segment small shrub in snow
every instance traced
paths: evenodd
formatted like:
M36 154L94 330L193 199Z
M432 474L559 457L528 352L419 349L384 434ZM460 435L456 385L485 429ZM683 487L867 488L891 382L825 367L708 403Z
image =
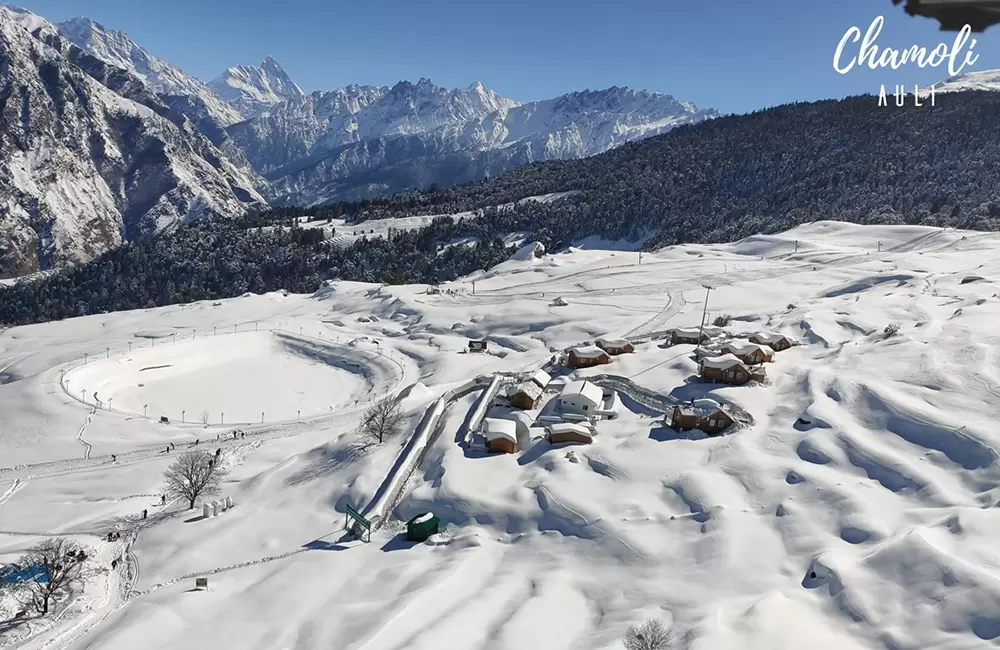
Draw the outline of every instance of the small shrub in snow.
M792 303L789 303L786 308L789 311L796 309L796 305Z
M732 316L729 314L724 314L716 317L713 322L713 325L717 327L724 327L729 325L732 320Z
M885 327L882 334L882 338L886 339L890 338L898 333L899 329L898 325L894 324L890 324Z
M662 621L655 619L648 619L638 627L634 626L628 628L623 638L623 642L626 650L665 650L669 648L672 642L672 632Z
M204 410L200 415L200 419L203 424L206 425L208 424L210 415L208 411Z

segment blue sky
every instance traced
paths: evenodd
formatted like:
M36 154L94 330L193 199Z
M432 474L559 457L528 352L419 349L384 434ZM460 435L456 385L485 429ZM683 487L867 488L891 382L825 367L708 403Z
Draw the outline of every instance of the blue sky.
M230 65L259 63L264 56L273 56L306 92L354 83L387 84L426 77L444 86L464 86L478 80L504 95L526 102L576 90L616 85L667 92L679 98L728 112L744 112L781 103L877 92L881 84L929 84L947 77L947 69L858 70L842 76L832 69L833 52L845 31L854 24L866 29L876 15L887 16L879 45L899 48L953 41L954 35L937 31L936 21L910 17L888 0L743 0L619 0L615 2L583 0L508 0L499 3L450 0L377 0L354 2L335 0L20 0L19 4L56 22L82 14L110 28L124 30L149 51L208 81ZM976 36L980 58L973 69L1000 68L1000 29Z

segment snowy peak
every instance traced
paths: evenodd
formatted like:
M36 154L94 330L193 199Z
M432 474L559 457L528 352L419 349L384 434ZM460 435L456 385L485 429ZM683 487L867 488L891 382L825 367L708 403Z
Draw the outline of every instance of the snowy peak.
M126 32L107 29L98 23L86 18L74 18L57 25L60 35L93 56L113 66L126 70L147 84L152 91L161 95L197 97L200 101L205 114L222 128L243 120L243 116L238 111L221 100L202 82L163 60L152 55L130 38Z
M300 98L305 95L274 58L267 56L259 66L237 66L228 68L221 76L209 83L209 87L220 97L227 101L247 115L257 114L276 104L286 101Z
M996 91L1000 90L1000 69L993 69L991 70L986 70L967 72L956 75L947 79L942 83L938 84L936 88L936 92L956 92L970 90L975 90Z

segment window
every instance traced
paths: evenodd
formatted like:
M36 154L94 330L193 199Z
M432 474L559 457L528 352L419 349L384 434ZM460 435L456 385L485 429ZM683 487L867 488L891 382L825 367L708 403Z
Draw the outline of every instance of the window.
M584 411L587 411L589 407L586 405L584 405L583 408Z

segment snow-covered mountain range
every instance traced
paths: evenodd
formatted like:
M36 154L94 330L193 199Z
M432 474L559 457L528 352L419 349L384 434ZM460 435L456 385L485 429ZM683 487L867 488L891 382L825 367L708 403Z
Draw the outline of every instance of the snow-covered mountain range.
M589 156L629 141L660 134L680 124L695 122L718 115L664 94L618 88L571 93L548 100L524 103L502 96L478 82L464 88L446 89L424 79L392 85L356 85L305 94L273 57L266 57L259 66L234 66L206 84L144 50L123 32L110 30L90 20L78 18L57 25L60 34L95 57L127 71L145 82L167 104L185 116L238 164L246 160L271 182L259 189L275 203L297 204L366 197L430 184L449 185L498 174L528 162Z
M502 96L478 82L462 88L446 89L426 79L392 85L357 85L306 94L271 56L257 66L234 66L207 84L147 51L126 34L80 17L56 25L26 10L1 5L3 26L2 63L9 66L3 102L5 138L0 145L1 191L6 202L0 234L0 275L31 272L67 262L86 260L136 234L210 211L229 216L265 199L272 204L310 204L367 197L435 184L447 186L495 175L533 161L578 158L718 115L664 94L618 88L572 93L544 101L524 103Z
M182 116L163 103L140 80L106 64L59 37L54 27L33 15L0 6L0 113L0 277L28 273L62 264L88 260L139 234L165 228L179 221L210 215L235 216L264 201L255 188L260 182L231 162Z

